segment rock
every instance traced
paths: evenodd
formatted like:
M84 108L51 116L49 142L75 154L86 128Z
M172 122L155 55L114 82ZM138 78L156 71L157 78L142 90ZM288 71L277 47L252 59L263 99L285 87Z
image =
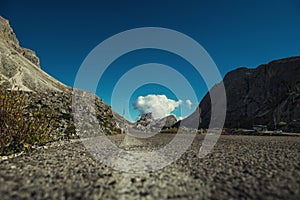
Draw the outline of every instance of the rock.
M25 57L26 58L35 65L40 68L40 62L38 57L37 57L35 52L29 49L20 47L19 42L10 25L9 26L9 21L0 16L0 36L3 41L13 50L16 50L9 52L13 55L15 55L18 53ZM3 50L3 47L0 49Z
M170 115L164 118L163 119L162 121L164 125L163 124L162 129L167 129L171 128L171 126L177 122L177 120L175 116L174 115Z
M154 120L152 117L152 113L144 113L146 114L142 114L139 119L140 120L137 120L136 124L138 127L138 125L146 127L147 126Z
M60 92L71 89L62 83L50 76L42 70L41 71L39 58L36 56L35 52L29 49L21 47L18 40L11 27L8 21L0 16L0 84L8 89L28 91L39 92L60 91Z
M140 130L147 131L145 130L158 131L162 129L166 129L170 128L173 124L177 122L177 120L175 116L174 115L170 115L166 117L159 119L155 119L152 117L152 113L144 113L146 114L142 114L135 124L134 127L135 127Z
M114 118L112 109L95 95L81 90L74 90L55 79L43 71L39 65L39 59L32 50L21 47L17 38L10 26L8 21L0 16L0 89L12 93L17 96L22 95L26 101L26 105L23 111L25 117L36 117L32 114L37 110L42 115L52 120L48 127L57 133L59 138L76 138L80 132L84 137L93 134L110 134L121 133ZM77 91L75 98L79 99L75 109L83 110L84 115L77 118L78 123L74 123L74 116L72 104L73 91ZM92 107L95 107L96 121L92 120ZM98 133L95 133L95 128L99 123L100 129Z
M254 69L242 68L237 69L230 72L225 76L223 81L225 86L227 101L227 108L225 126L227 128L252 128L253 125L259 124L268 125L269 129L275 128L273 123L278 124L284 121L287 125L282 128L288 131L300 132L299 126L295 126L293 125L295 121L300 121L300 56L297 56L273 61L267 64L261 65ZM199 107L202 111L201 114L202 122L198 128L207 128L209 124L211 115L211 106L209 93L207 93L200 103L198 108L195 112L180 123L190 126L193 124L198 124L199 118ZM210 90L212 91L218 89L218 84ZM178 122L175 126L179 126Z

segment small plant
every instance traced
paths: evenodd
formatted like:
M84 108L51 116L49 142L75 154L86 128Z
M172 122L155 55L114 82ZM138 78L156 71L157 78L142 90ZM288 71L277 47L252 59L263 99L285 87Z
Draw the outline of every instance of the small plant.
M27 151L31 149L35 145L41 145L54 140L54 136L51 132L51 117L49 113L41 112L40 108L36 108L29 110L27 109L28 105L28 99L25 92L19 91L9 91L4 88L0 85L0 155L7 155L22 151ZM25 109L29 113L25 115L24 113Z

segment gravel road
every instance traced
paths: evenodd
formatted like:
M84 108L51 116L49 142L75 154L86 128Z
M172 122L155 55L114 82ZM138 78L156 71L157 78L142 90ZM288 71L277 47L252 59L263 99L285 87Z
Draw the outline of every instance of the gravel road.
M300 193L300 137L238 136L221 136L211 154L201 159L196 156L204 136L197 136L192 145L182 157L170 165L160 170L147 173L138 174L126 173L114 170L96 161L84 147L80 141L68 141L49 144L32 152L0 161L0 199L137 199L299 199ZM145 151L159 148L170 141L173 136L169 134L155 136L151 139L144 139L137 145L127 146L126 148ZM119 135L109 138L120 146L124 136Z

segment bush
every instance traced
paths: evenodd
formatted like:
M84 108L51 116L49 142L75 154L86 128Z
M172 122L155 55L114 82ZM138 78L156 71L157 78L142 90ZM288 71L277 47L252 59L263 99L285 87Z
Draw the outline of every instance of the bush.
M33 145L41 145L54 140L55 138L53 134L51 134L51 125L50 127L51 118L50 114L41 112L41 110L37 108L33 109L26 116L24 113L29 103L25 92L19 91L9 91L4 88L0 85L0 155L7 155L22 151L27 151L32 149Z

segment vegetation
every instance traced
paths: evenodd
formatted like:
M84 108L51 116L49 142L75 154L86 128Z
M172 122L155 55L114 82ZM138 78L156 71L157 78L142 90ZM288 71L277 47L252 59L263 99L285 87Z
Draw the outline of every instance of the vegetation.
M9 155L17 152L26 151L32 149L33 145L41 145L54 140L56 135L51 134L52 129L50 125L51 119L51 113L46 113L37 108L31 109L29 113L25 114L25 110L27 109L28 100L25 92L17 91L9 91L4 88L0 86L0 155Z
M178 129L176 128L172 128L168 129L163 129L159 132L162 133L177 133L178 131Z

